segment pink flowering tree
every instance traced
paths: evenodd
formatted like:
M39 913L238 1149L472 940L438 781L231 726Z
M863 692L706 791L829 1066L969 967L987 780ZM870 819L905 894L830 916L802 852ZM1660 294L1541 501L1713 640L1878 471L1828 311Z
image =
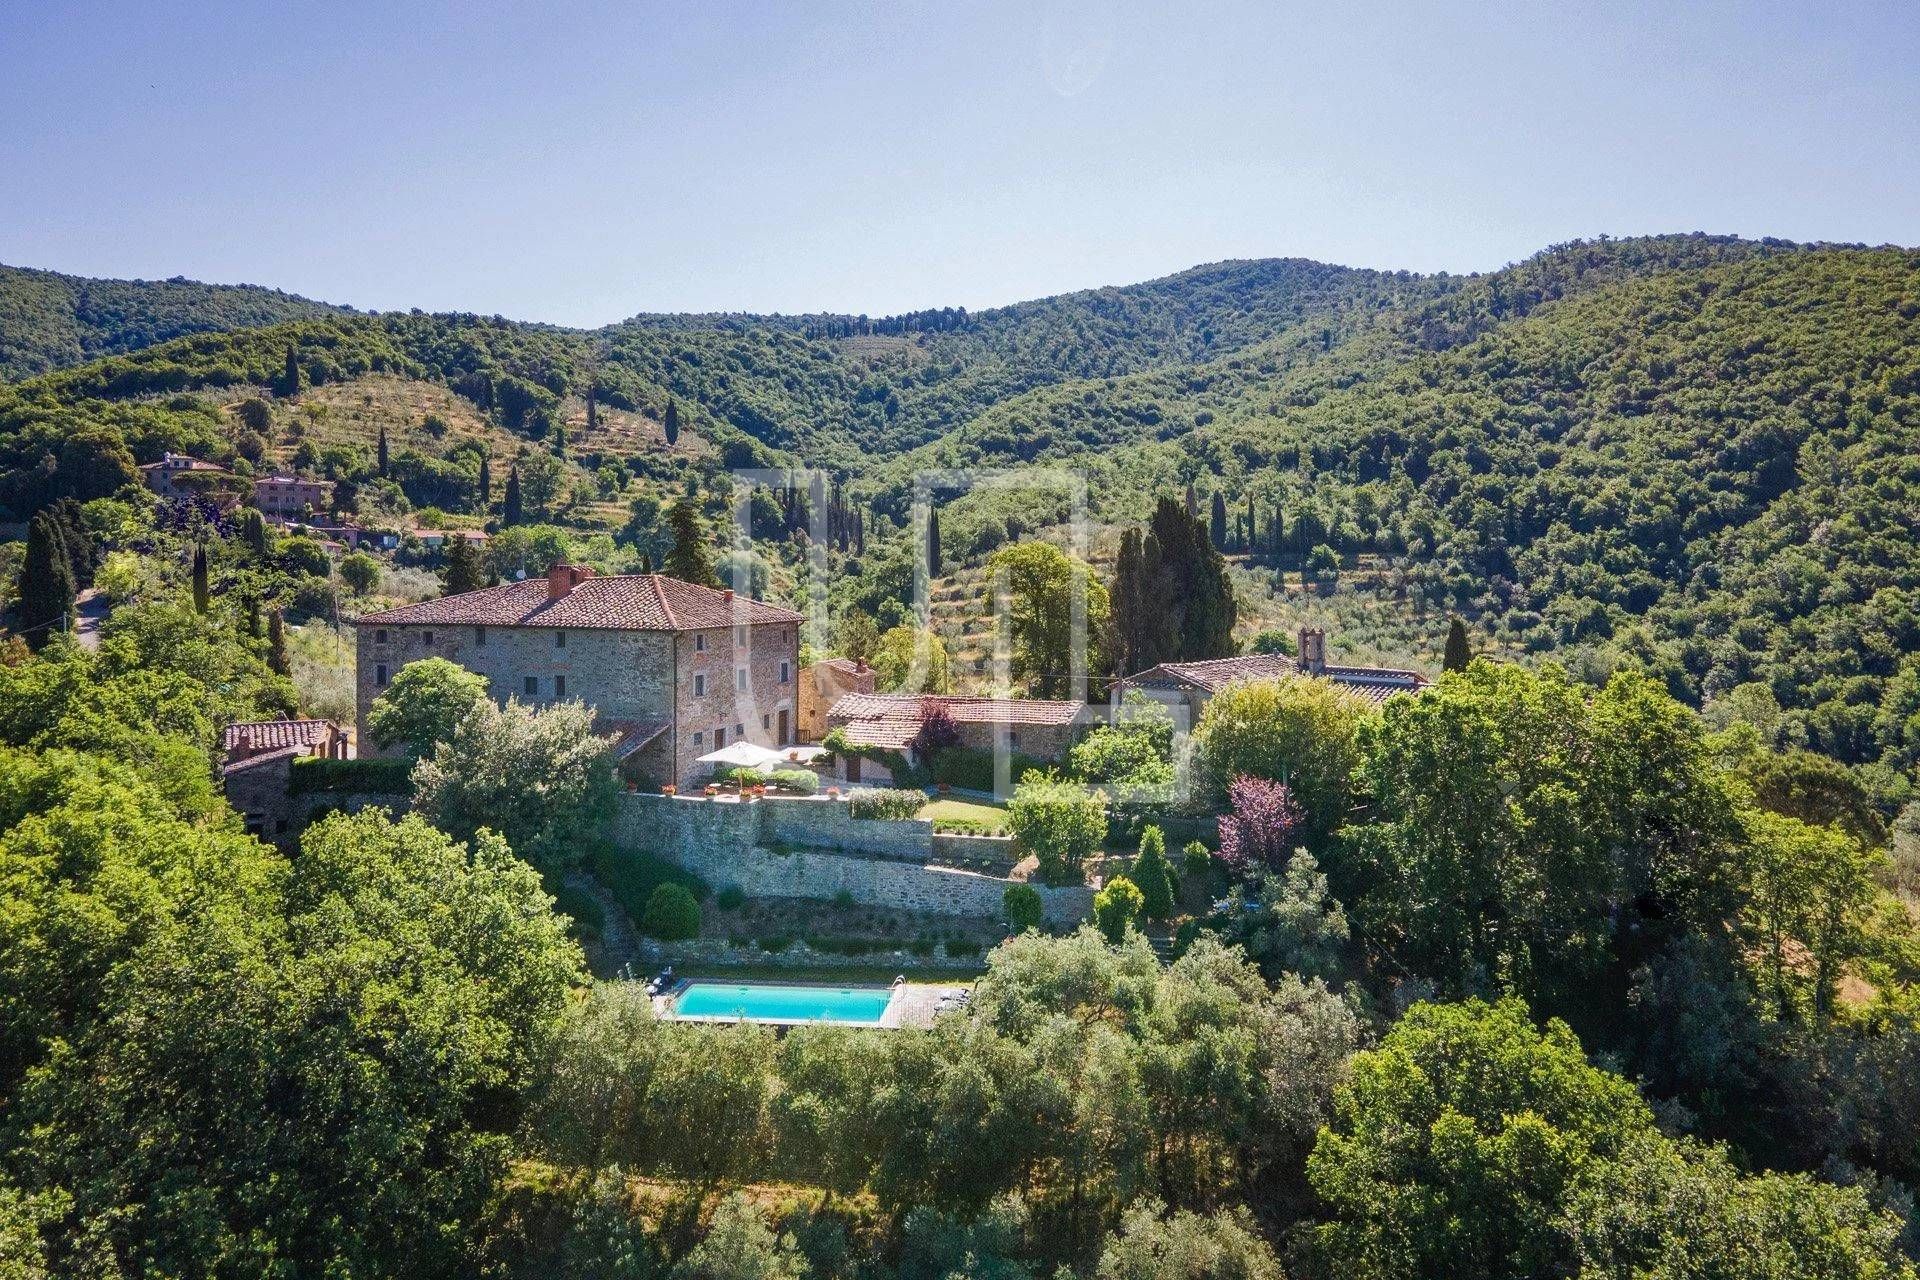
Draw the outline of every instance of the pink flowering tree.
M1287 861L1302 820L1302 811L1286 784L1241 774L1231 781L1227 790L1232 812L1219 818L1220 857L1239 874L1252 875L1264 869L1281 870Z
M944 699L928 697L922 699L920 727L908 745L922 763L928 763L941 752L960 743L960 734Z

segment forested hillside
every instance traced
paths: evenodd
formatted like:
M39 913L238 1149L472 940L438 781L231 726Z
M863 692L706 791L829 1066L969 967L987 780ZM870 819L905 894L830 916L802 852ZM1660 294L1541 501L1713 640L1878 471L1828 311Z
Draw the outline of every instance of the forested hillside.
M209 285L180 278L155 282L94 279L0 265L0 380L17 379L105 355L134 350L193 333L244 328L339 312L344 309L258 286Z
M896 317L644 316L592 333L464 316L352 316L189 337L48 374L0 392L0 497L18 519L37 501L95 495L125 468L86 473L114 434L143 462L168 446L231 455L236 442L210 404L391 374L443 385L533 451L565 459L567 484L605 490L570 505L611 527L626 482L677 484L688 469L807 464L840 473L876 552L844 565L861 580L845 594L873 609L902 590L904 527L915 469L1067 465L1087 472L1098 520L1139 520L1157 494L1190 484L1229 512L1220 536L1257 619L1329 618L1340 643L1417 666L1437 657L1435 615L1464 615L1482 647L1511 656L1559 654L1600 677L1623 662L1648 667L1695 706L1735 696L1783 707L1779 732L1847 760L1909 767L1919 753L1920 668L1913 661L1920 572L1913 550L1920 257L1910 250L1804 246L1693 235L1569 244L1487 276L1423 278L1280 260L1216 264L1159 280L970 314L953 309ZM957 570L1064 515L1060 497L1004 493L945 497L947 555ZM399 483L414 503L485 516L481 496L447 491L447 466L477 481L479 456L431 458L428 441ZM668 405L707 451L699 464L663 450ZM0 342L45 345L44 331L7 321ZM29 296L17 272L0 293L15 315ZM598 421L607 412L630 415L635 430L609 434ZM125 285L127 296L158 299L175 286ZM337 454L327 473L366 479Z

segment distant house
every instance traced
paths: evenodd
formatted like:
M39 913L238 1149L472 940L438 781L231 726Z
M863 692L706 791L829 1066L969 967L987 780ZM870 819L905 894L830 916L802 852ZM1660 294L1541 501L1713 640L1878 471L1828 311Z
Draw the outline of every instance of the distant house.
M1430 682L1418 672L1403 669L1327 665L1325 658L1325 632L1319 629L1303 627L1298 634L1298 657L1276 654L1250 655L1186 662L1164 663L1119 681L1113 688L1113 706L1117 709L1126 693L1137 690L1177 710L1184 707L1187 717L1185 728L1197 722L1206 703L1214 693L1234 682L1301 675L1323 678L1377 705L1397 693L1417 693Z
M243 815L248 832L264 839L286 844L297 834L306 812L306 804L290 794L293 760L306 755L345 760L352 754L347 730L326 720L303 719L233 723L223 730L222 787L232 807Z
M797 741L799 613L658 574L597 576L587 567L558 564L543 576L397 608L356 618L358 725L364 743L369 707L403 665L423 658L440 656L487 678L493 697L538 704L580 699L595 709L600 727L616 740L616 756L628 777L692 787L711 773L697 757L742 740L773 748Z
M270 518L285 521L297 520L311 512L324 511L331 502L333 490L331 482L307 479L291 475L271 474L256 477L254 481L253 505Z
M140 469L146 487L163 497L209 496L211 490L224 482L236 480L235 474L224 467L186 455L166 452L160 461L142 465Z
M876 688L874 671L864 661L844 658L831 658L818 661L803 670L799 693L798 731L801 742L817 743L829 729L828 713L841 698L849 694L873 694Z
M826 713L829 729L840 729L851 745L903 752L912 760L911 744L929 718L943 709L956 727L960 746L990 751L1002 744L1009 750L1045 761L1062 760L1082 729L1096 718L1087 704L1071 701L993 698L973 696L852 693L844 696ZM863 775L875 766L851 759L843 762L849 781L874 780Z
M459 529L449 530L415 527L408 532L429 551L439 551L451 540L460 540L475 544L483 549L489 540L489 535L481 529Z

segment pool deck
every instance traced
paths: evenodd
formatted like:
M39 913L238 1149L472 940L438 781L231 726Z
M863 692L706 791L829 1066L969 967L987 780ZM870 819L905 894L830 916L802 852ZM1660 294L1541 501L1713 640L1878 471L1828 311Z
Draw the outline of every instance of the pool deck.
M653 997L653 1007L657 1016L676 1021L708 1023L748 1022L783 1028L804 1025L833 1025L872 1029L931 1028L938 1014L960 1006L956 1003L970 993L972 985L901 983L892 988L892 996L878 1023L851 1023L809 1019L749 1018L725 1015L680 1015L673 1011L674 1001L694 982L715 979L681 978L664 992ZM783 984L760 980L766 985L814 986L818 984L801 981Z

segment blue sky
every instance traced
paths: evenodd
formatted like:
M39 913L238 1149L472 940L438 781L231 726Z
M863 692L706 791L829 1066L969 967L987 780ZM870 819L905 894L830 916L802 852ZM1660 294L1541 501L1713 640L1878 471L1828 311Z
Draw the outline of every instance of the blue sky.
M1093 0L1010 3L549 3L0 3L0 261L98 275L256 282L363 307L469 311L593 325L645 310L866 311L996 303L1154 276L1224 257L1291 256L1418 271L1490 269L1570 237L1685 230L1920 244L1920 5L1216 3L1152 6Z

